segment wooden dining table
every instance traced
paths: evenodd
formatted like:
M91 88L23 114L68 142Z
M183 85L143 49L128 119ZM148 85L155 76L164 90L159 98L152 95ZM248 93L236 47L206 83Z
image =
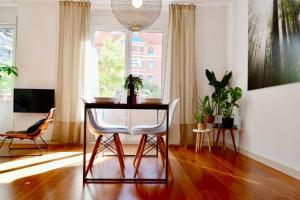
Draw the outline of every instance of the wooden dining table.
M92 100L90 101L85 101L84 106L84 129L83 152L83 182L86 183L166 183L168 180L168 162L166 162L165 170L165 174L164 178L135 178L131 177L115 178L88 178L86 175L86 164L87 142L87 109L114 109L137 110L155 110L159 111L161 110L166 111L166 118L167 122L169 121L169 104L134 104L112 103L98 103ZM168 145L169 139L168 141L169 130L168 123L166 125L166 153L165 157L168 161ZM132 156L136 155L128 155L124 154L125 157Z

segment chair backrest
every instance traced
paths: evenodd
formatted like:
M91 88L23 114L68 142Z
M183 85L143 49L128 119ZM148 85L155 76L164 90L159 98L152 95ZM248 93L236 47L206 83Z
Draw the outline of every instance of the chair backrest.
M45 120L36 131L28 135L32 136L36 136L35 137L39 136L47 131L51 122L53 122L54 118L54 116L56 108L51 108Z
M178 99L176 99L170 102L169 105L169 120L168 127L170 127L172 123L174 115L177 105L179 101L179 97ZM164 130L166 126L167 115L166 117L166 111L163 117L163 121L162 119L161 123L157 126L162 127L163 127Z
M174 117L174 115L177 105L179 101L179 98L178 98L174 100L169 104L169 121L168 126L170 127L171 124Z
M88 126L89 131L93 133L96 129L97 131L98 126L99 127L95 119L95 117L96 113L90 109L87 109L87 111L88 119L89 123L87 123L87 128Z

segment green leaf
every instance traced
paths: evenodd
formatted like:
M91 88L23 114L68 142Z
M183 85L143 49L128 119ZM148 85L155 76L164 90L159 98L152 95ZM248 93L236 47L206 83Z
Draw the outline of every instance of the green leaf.
M232 72L230 71L228 74L227 71L221 81L221 85L222 87L226 87L229 83L230 80L232 76Z

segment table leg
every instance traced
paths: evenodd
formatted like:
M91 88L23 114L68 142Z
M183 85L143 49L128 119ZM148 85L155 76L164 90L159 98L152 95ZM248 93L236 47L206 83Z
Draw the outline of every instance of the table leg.
M204 133L201 133L200 145L200 149L202 149L203 142L204 138Z
M220 129L218 129L217 135L217 139L215 145L217 148L219 139L220 133Z
M223 142L223 152L225 149L225 129L222 130Z
M196 141L195 152L199 151L198 150L199 140L199 133L196 133Z
M232 141L234 148L236 154L237 152L235 141L233 130L231 128L230 132L231 130L231 135Z
M83 135L84 133L83 149L83 183L87 182L86 181L86 127L87 129L86 125L87 119L86 121L87 115L87 109L85 104L84 111L84 131Z
M170 166L169 165L168 149L169 147L169 125L168 127L169 121L169 106L166 111L167 112L166 121L167 122L166 125L166 153L165 151L166 156L164 157L166 157L166 161L165 176L165 180L167 183L168 179L168 170Z
M211 144L210 139L210 132L206 133L208 134L208 142L209 152L211 152L211 147L210 142Z

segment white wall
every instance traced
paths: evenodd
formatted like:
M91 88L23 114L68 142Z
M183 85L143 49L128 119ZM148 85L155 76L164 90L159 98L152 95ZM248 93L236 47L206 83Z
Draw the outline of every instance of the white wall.
M205 75L205 69L213 70L218 78L222 77L226 71L228 65L229 65L228 61L227 52L228 47L227 40L227 35L228 19L227 15L228 9L227 5L221 4L212 6L208 5L202 6L197 6L196 15L196 53L197 87L199 96L210 95L213 91L213 87L208 86L208 81Z
M52 1L20 1L18 4L18 14L17 37L16 60L16 65L18 66L19 74L15 82L15 88L51 89L56 89L57 78L58 60L59 27L59 8L58 2ZM45 117L45 114L34 114L14 113L14 130L20 130L25 129L40 118ZM51 131L49 131L45 136L46 140L50 137Z
M253 158L295 177L300 179L300 147L299 117L300 109L299 105L300 99L300 83L285 85L257 90L247 91L247 87L248 67L247 63L248 45L248 0L234 0L233 9L235 14L232 18L234 25L233 30L232 40L234 63L232 70L235 77L234 82L237 85L242 86L245 92L241 105L241 111L243 122L243 131L240 135L240 142L241 152Z
M47 88L56 89L57 73L58 41L59 25L59 9L57 1L47 0L43 1L33 0L22 0L18 2L18 15L17 44L16 61L19 68L19 75L16 81L15 87L24 88ZM204 72L206 68L213 69L219 77L224 73L228 64L227 53L227 7L222 1L219 5L215 3L208 3L198 6L197 11L196 22L197 26L196 39L198 90L201 96L211 92L211 88L207 85L207 81ZM109 9L103 10L92 6L91 25L99 27L121 27ZM26 128L31 124L43 116L39 114L22 114L16 113L14 116L14 129L18 130ZM160 16L151 28L168 29L168 9L164 8ZM175 141L180 141L176 138Z

